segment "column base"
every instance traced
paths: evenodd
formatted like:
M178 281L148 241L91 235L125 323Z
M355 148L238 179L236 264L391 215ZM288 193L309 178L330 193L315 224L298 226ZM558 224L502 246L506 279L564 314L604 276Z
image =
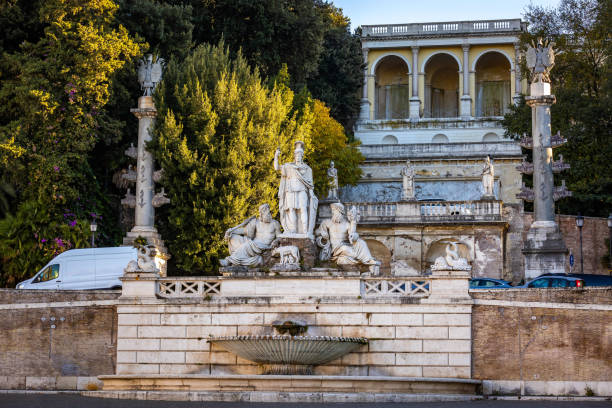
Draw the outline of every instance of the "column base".
M561 233L557 224L553 221L536 221L531 226L528 232L522 251L524 256L525 278L527 280L535 278L545 273L565 273L565 261L567 250Z
M460 117L463 119L470 119L472 116L471 111L472 99L469 95L465 95L460 98Z
M160 272L160 276L164 277L167 276L167 262L171 257L160 235L155 228L151 229L143 229L135 226L132 230L127 233L123 240L122 246L133 246L136 240L140 238L146 239L147 245L151 245L155 247L157 251L155 261Z
M411 97L409 103L409 118L412 120L418 120L420 117L420 99L417 97Z
M365 121L370 120L370 103L369 99L365 98L361 98L360 108L359 121Z

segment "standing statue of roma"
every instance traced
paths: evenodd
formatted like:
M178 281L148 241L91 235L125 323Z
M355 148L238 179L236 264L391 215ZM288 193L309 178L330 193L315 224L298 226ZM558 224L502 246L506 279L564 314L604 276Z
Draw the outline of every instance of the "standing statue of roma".
M279 165L280 148L276 150L274 158L274 169L281 172L281 179L278 193L279 203L279 213L281 224L284 230L283 236L294 237L313 237L314 226L315 224L318 204L318 200L314 193L314 187L312 170L308 165L303 162L304 150L304 144L301 140L294 143L294 162L287 163Z

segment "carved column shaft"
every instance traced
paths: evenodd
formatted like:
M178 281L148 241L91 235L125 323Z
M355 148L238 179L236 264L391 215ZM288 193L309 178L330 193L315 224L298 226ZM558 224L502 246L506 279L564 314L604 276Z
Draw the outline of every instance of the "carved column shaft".
M362 51L364 59L364 75L363 84L362 97L360 105L360 111L359 120L365 121L370 119L370 102L368 98L368 58L369 48L363 48Z
M554 179L552 166L553 160L553 154L551 142L551 122L550 107L555 101L555 97L551 95L544 95L527 98L527 103L531 106L532 110L533 148L533 161L534 169L533 173L534 191L534 221L555 222L554 211Z
M143 96L139 98L138 108L130 111L139 119L138 140L138 146L136 192L135 225L132 231L152 231L156 231L154 224L154 208L152 204L153 197L155 193L154 188L153 173L154 167L152 154L146 150L146 143L152 139L150 131L157 113L151 96Z

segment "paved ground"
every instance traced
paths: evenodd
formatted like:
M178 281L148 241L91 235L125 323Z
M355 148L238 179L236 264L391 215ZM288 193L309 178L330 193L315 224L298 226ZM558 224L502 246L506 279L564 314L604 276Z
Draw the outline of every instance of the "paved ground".
M412 403L390 404L386 403L376 404L360 404L354 403L338 404L262 403L227 403L205 402L176 402L154 401L117 400L102 398L85 397L78 395L46 394L1 394L0 399L0 408L151 408L190 408L194 407L207 408L295 408L299 407L314 408L364 408L368 407L389 408L489 408L612 408L612 402L608 401L506 401L485 400L468 402Z

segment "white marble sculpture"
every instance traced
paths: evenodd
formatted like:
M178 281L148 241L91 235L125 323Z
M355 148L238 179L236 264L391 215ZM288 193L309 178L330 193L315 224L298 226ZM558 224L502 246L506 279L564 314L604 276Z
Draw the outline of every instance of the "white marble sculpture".
M272 257L279 256L279 262L271 267L271 271L295 271L300 270L300 262L299 248L296 246L289 245L287 246L282 246L272 249Z
M272 218L268 204L262 204L259 208L259 217L250 217L242 223L235 227L228 229L225 234L225 238L228 244L230 255L220 261L221 266L239 265L244 266L260 266L263 262L262 255L264 251L268 250L274 247L279 243L277 238L281 232L279 222Z
M357 209L353 206L346 216L343 203L332 203L330 206L332 214L331 219L327 219L322 222L317 231L317 244L322 248L320 255L320 260L331 260L335 262L339 265L353 265L357 264L372 265L380 265L380 262L373 258L367 245L359 236L356 230L358 219Z
M446 255L443 257L438 257L435 261L434 265L431 266L432 271L437 270L466 271L470 271L471 267L468 262L466 258L461 258L458 252L458 247L457 242L450 241L445 243L447 243L446 250L445 249Z
M553 49L554 43L544 43L541 38L536 41L538 42L532 42L531 47L529 47L526 53L526 60L527 66L530 70L532 75L531 80L532 83L541 82L545 82L550 83L551 81L549 75L550 70L553 68L555 59L555 53Z
M159 269L156 261L157 249L152 245L146 245L138 247L137 257L137 261L131 260L125 269L125 272L144 272L159 273L161 269Z
M494 197L494 168L488 155L485 160L485 163L482 170L482 184L484 193L483 196L489 198Z
M411 165L410 160L407 160L405 166L401 170L402 182L402 201L412 201L416 200L415 197L414 180L415 174L414 169Z
M329 184L329 190L327 198L328 200L337 201L338 199L338 174L337 170L333 161L331 161L330 166L327 171L328 180Z
M164 59L158 57L154 63L152 54L148 54L146 58L141 61L138 68L138 80L143 90L143 96L151 96L156 85L161 81Z
M274 161L274 169L281 172L281 178L278 195L279 199L279 211L280 221L284 231L283 235L289 237L313 237L313 234L317 211L318 200L314 193L314 187L312 170L308 165L303 162L304 150L304 143L300 141L295 142L294 157L294 162L279 165L280 148L275 152Z

